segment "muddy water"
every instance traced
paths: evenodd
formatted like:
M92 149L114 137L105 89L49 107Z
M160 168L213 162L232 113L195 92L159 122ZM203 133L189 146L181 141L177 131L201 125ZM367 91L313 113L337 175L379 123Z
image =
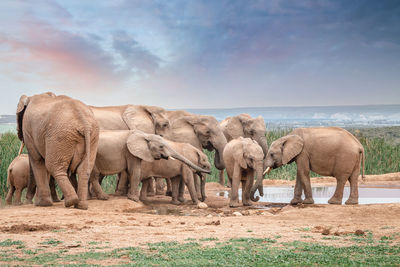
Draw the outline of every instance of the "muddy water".
M359 185L359 204L367 204L390 203L400 203L400 186L395 187L393 186L371 185L367 186ZM294 187L276 187L269 186L264 188L264 196L259 198L263 202L282 203L289 203L293 197L294 191ZM313 198L316 204L327 204L329 199L333 196L336 188L335 186L319 186L317 187L312 187ZM350 187L346 186L344 190L343 203L346 201L349 196L350 191ZM221 196L228 197L229 191L223 191L219 193ZM239 196L241 200L241 189L239 189Z

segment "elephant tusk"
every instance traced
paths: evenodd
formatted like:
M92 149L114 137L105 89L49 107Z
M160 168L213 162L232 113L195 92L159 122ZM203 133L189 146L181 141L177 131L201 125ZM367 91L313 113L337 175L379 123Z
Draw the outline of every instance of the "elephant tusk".
M270 167L266 167L268 168L264 171L263 175L265 175L269 173L272 169Z
M169 159L176 160L174 157L170 156L169 155Z

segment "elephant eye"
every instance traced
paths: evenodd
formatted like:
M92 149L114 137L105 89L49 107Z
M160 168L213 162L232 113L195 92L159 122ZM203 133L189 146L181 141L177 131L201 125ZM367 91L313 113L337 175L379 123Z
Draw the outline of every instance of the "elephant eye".
M164 122L163 127L167 127L168 125L169 124L165 123Z
M274 155L274 153L270 153L270 156L273 157Z

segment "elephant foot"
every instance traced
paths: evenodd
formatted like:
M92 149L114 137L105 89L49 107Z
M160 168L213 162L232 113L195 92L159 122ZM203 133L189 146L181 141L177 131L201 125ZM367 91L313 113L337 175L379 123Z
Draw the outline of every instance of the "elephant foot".
M60 201L57 197L57 199L53 199L53 202L58 203L56 202L61 202L61 199Z
M243 202L243 206L252 206L252 203L250 202Z
M201 202L196 199L194 200L192 200L192 203L195 205L199 205L197 204Z
M156 190L156 195L164 195L164 190Z
M329 204L340 205L342 204L342 199L337 198L333 197L332 198L328 200L328 202Z
M79 201L78 203L74 205L74 208L78 209L87 210L88 208L88 202L86 201Z
M102 193L103 194L98 194L97 197L97 199L102 200L108 200L109 198L110 197L106 194Z
M139 202L139 197L136 195L128 193L127 197L129 197L127 198L136 202Z
M303 200L300 198L293 198L290 202L291 205L296 205L300 203L303 203Z
M22 202L18 201L19 202L15 202L14 205L18 205L16 206L22 205Z
M171 204L175 205L179 205L182 203L177 200L173 200L172 199Z
M153 191L149 192L147 192L147 195L150 196L155 196L155 192Z
M178 199L178 201L182 203L185 202L185 198L183 196L179 196Z
M126 196L127 194L127 192L122 190L116 190L114 194L116 196Z
M25 204L33 204L33 203L32 199L26 199L24 203Z
M314 201L312 197L308 197L310 198L305 198L302 203L305 204L314 204Z
M229 205L230 208L234 208L239 207L239 202L230 202Z
M6 200L6 204L8 205L12 205L12 200Z
M344 203L347 205L354 205L358 204L358 198L350 198Z
M71 197L69 197L65 196L64 203L65 207L70 207L78 204L79 203L79 199L76 194L75 196Z
M206 196L205 196L200 199L198 199L202 202L204 202L206 200Z
M172 196L172 191L166 191L165 195L168 196Z
M47 198L39 198L41 199L38 198L36 202L35 200L35 205L38 206L52 206L53 204L53 203L50 197L45 197Z

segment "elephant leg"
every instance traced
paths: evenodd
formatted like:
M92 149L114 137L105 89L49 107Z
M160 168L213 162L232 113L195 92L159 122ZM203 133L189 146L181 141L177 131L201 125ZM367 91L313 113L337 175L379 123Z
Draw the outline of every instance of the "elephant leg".
M78 189L78 182L76 177L76 173L71 173L70 177L69 178L72 185L76 192Z
M194 204L198 204L199 202L199 201L196 190L194 184L194 178L193 171L192 171L186 166L183 167L182 176L183 180L185 183L187 187L192 200Z
M252 204L251 200L250 199L251 189L254 183L254 172L249 171L247 175L247 179L244 181L242 181L242 201L244 206L251 206Z
M51 198L51 194L49 184L50 176L47 170L43 160L32 160L31 165L35 179L35 180L37 187L35 201L35 205L38 206L51 206L53 203Z
M341 205L342 203L343 193L345 184L348 178L343 176L338 176L337 178L336 176L337 182L336 189L333 196L328 200L329 205L330 204L334 204Z
M175 205L179 205L181 203L178 200L179 189L179 185L181 178L180 176L176 176L176 177L171 178L172 192L172 198L171 203Z
M141 161L140 159L135 157L132 161L128 163L129 173L129 179L130 187L128 191L127 198L137 202L139 201L139 185L141 181L141 168L140 170Z
M147 195L150 196L154 196L155 194L155 189L154 191L155 185L155 180L152 176L151 178L149 178L147 190L148 190Z
M78 181L78 191L77 189L78 202L74 204L74 208L86 210L88 209L88 200L87 202L89 186L90 172L88 173L87 159L83 158L82 162L78 167L76 171L77 174L79 178ZM75 195L76 195L75 191L72 186L71 183L68 183L68 190L72 190ZM67 197L66 195L66 199L67 201Z
M194 174L194 184L198 200L202 198L201 193L201 178L198 174Z
M52 201L55 202L60 202L60 201L57 195L55 183L55 179L52 177L50 177L50 186Z
M220 170L219 175L219 182L223 187L225 184L224 170Z
M11 185L10 185L7 195L6 199L5 199L7 204L11 205L12 203L12 198L15 191L15 187Z
M164 189L165 185L164 180L163 178L155 178L156 182L156 195L163 195L164 193Z
M127 195L128 187L128 176L126 171L124 171L119 174L118 175L119 178L118 179L115 194L117 196L123 196Z
M300 179L299 178L298 180L296 176L296 180L294 191L294 197L290 202L290 204L295 205L303 202L302 197L302 190L303 190Z
M21 200L22 190L21 188L16 188L15 192L14 203L16 205L20 205L22 204Z
M351 205L358 204L358 196L359 198L358 191L358 186L359 168L359 164L355 166L358 169L355 169L349 179L350 185L350 195L348 199L345 203L347 205Z
M100 177L104 177L103 175L94 170L93 170L90 176L90 183L93 190L95 196L100 200L106 200L110 197L102 190L100 183L99 184Z
M179 180L179 189L178 200L179 202L184 203L185 201L184 194L185 188L185 184L183 180L183 177L182 176L178 176L180 177Z
M238 164L235 164L234 171L232 179L232 184L230 197L230 201L229 206L232 207L237 207L239 206L238 191L241 179L240 172L241 174L240 168Z
M142 186L140 192L140 198L138 198L142 201L147 201L147 199L148 187L150 183L149 183L151 178L146 179L142 180Z
M30 174L28 180L28 184L27 188L25 204L33 204L33 201L32 201L35 195L36 191L36 184L33 172L31 161L30 162Z
M310 180L310 174L309 161L306 159L302 159L304 160L299 160L296 162L297 166L297 171L296 182L298 178L301 182L301 186L304 190L305 198L303 201L304 204L313 204L314 202L313 198L312 197L312 192Z
M166 190L166 194L164 195L168 196L172 196L172 186L171 179L166 179L167 188Z
M206 176L204 174L204 176L200 178L202 178L201 183L201 193L202 197L201 200L203 203L206 199L205 187L206 181Z

